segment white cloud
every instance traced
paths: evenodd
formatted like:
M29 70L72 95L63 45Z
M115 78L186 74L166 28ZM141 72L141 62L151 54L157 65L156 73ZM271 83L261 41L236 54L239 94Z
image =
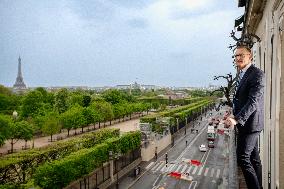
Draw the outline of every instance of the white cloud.
M197 35L207 35L204 37L208 38L213 37L217 35L223 34L224 30L232 28L233 24L232 19L233 18L238 16L238 11L214 9L213 8L221 5L218 5L216 0L214 5L212 0L174 0L176 1L168 0L161 0L156 2L141 10L141 12L136 14L144 17L152 30L156 32L166 36L167 39L172 40L176 43L178 41L182 43L187 44L196 38ZM181 19L176 19L172 16L181 12L188 13L189 16L187 16ZM209 10L209 12L205 12L204 9ZM192 15L189 15L193 12L196 12Z

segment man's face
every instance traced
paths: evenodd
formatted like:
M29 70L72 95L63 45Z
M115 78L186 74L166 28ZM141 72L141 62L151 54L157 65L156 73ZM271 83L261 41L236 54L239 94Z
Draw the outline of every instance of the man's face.
M235 56L235 60L236 64L239 69L242 69L251 62L251 57L252 57L250 52L247 49L243 48L238 48L237 50L236 48Z

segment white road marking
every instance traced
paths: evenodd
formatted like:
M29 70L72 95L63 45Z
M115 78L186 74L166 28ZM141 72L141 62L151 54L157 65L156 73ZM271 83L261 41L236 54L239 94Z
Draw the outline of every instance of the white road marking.
M161 163L159 167L157 167L156 171L157 171L164 166L164 163Z
M218 169L217 172L216 178L219 178L220 173L220 169Z
M214 168L211 169L211 173L210 177L213 177L215 169L214 171Z
M152 186L155 187L156 186L156 182L157 182L161 174L159 174L159 175L156 179Z
M183 165L179 165L176 170L177 173L178 171L181 167Z
M183 170L182 168L181 173L184 173L185 169L186 171L187 165L184 165Z
M176 166L175 164L171 164L169 168L169 172L170 171Z
M203 168L202 166L199 170L198 174L196 175L201 175Z
M154 167L153 166L151 170L153 171L162 163L161 162L157 163Z
M187 173L190 173L190 171L192 168L192 166L190 166L187 171Z
M192 181L189 186L188 189L191 189L192 186L194 187L192 189L195 189L197 184L197 181Z
M151 162L146 168L147 171L154 163L155 162Z
M211 147L208 152L204 162L203 161L203 165L205 165L209 156L209 155L211 151Z
M205 127L199 132L198 136L197 134L196 136L185 149L179 156L177 159L178 161L183 157L187 150L191 148L192 145L199 137L207 127Z
M207 175L209 168L206 168L204 174L204 176L208 176Z
M160 171L162 171L160 172L166 171L169 166L165 166L167 165L165 164Z
M202 162L204 158L207 154L207 150L205 153L204 152L200 161L201 162Z
M198 168L198 166L195 166L194 170L193 170L192 174L195 174Z

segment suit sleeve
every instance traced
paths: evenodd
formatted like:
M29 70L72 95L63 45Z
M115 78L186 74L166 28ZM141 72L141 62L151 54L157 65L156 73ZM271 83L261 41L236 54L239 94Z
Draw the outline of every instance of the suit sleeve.
M253 112L255 112L257 105L262 98L264 94L264 73L262 72L257 72L251 81L249 81L249 92L248 99L246 103L241 110L235 117L236 121L242 125L240 126L244 126L246 122Z

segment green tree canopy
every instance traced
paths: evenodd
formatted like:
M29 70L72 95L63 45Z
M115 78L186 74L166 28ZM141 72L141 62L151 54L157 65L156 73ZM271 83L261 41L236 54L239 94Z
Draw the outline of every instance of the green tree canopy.
M42 109L43 103L43 97L41 93L41 92L34 90L36 91L31 91L26 95L24 96L21 109L21 116L24 117L30 117L28 116L34 117L39 114L41 107Z
M2 146L9 137L10 133L10 130L12 122L11 118L9 116L1 115L0 113L0 146Z
M61 114L61 113L65 112L68 108L68 93L67 89L62 89L56 93L55 98L55 104L54 106L56 111Z
M86 120L83 114L83 107L78 106L74 106L68 110L62 114L61 113L60 120L61 121L63 128L64 128L68 130L68 136L69 134L70 129L74 128L75 129L84 126L86 124Z
M61 127L61 125L59 123L58 115L57 115L54 113L51 114L47 116L46 117L45 122L43 124L42 131L43 133L51 136L51 140L52 140L52 136L60 131Z

